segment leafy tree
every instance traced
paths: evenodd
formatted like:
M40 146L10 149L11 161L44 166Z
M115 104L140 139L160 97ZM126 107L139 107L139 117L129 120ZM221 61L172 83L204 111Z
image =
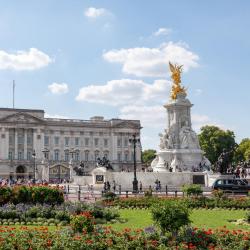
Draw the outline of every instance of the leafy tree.
M235 155L234 159L236 162L241 161L249 161L250 159L250 138L246 138L242 140L239 145L235 153Z
M161 229L162 234L164 234L168 232L171 232L173 237L176 237L178 232L180 228L190 223L189 216L190 211L188 209L185 203L181 202L171 201L167 201L163 203L158 203L153 206L151 210L153 219L155 224Z
M147 163L145 164L150 165L154 158L155 158L156 150L150 149L146 150L145 149L142 153L142 159L143 163Z
M201 133L198 135L199 137L200 146L205 153L205 155L210 161L213 165L216 162L220 154L221 154L224 148L227 151L231 150L235 145L235 136L233 131L227 130L223 130L218 127L214 126L208 126L208 125L201 128Z

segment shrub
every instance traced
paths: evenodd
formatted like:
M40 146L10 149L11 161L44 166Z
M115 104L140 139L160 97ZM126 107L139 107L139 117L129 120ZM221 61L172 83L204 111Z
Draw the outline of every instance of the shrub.
M8 187L0 187L0 205L2 205L8 203L10 201L12 194L12 189Z
M182 187L182 191L188 196L198 196L202 194L203 192L200 185L196 184L193 184L189 185L185 185Z
M173 237L175 237L181 227L190 223L189 216L189 211L187 207L184 203L179 203L172 201L171 201L163 203L157 204L152 207L152 216L154 221L156 225L160 227L162 234L164 234L167 232L171 232Z
M72 228L74 232L82 233L84 229L85 230L89 233L94 231L94 225L93 218L90 212L86 211L78 215L71 216L71 220L70 223Z
M116 197L116 194L113 192L106 192L104 195L104 199L109 201L113 201Z

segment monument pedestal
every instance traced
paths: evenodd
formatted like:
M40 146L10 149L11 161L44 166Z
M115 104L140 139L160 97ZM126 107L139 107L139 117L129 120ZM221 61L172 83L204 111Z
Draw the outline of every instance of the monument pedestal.
M157 154L157 160L153 166L152 165L154 172L182 172L184 171L193 172L202 161L203 159L202 154L202 150L198 149L170 149L166 150L160 150Z

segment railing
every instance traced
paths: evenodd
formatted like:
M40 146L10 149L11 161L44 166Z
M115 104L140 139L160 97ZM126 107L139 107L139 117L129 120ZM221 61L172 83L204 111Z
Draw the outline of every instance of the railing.
M78 201L86 201L93 202L100 198L104 196L105 193L104 190L94 190L92 186L80 186L82 185L74 186L66 184L64 186L64 190L65 200ZM164 197L184 197L185 195L183 191L182 193L181 187L167 186L165 186L164 189L158 190L152 190L152 192L153 196ZM122 190L122 189L121 185L118 185L116 189L110 189L109 191L113 192L119 197L144 197L146 191L149 191L149 189L144 189L139 191L138 193L134 194L131 189L129 190ZM210 188L205 187L203 188L203 192L201 195L204 197L210 197L212 189ZM240 195L241 194L234 191L233 191L229 193L229 195L230 196Z

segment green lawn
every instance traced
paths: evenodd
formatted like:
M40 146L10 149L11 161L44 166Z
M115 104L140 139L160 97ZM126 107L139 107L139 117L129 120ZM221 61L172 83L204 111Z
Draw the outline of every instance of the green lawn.
M219 228L225 226L229 229L235 229L250 230L250 226L236 225L227 221L230 220L241 219L245 217L246 211L242 210L210 210L200 209L198 210L193 210L190 217L193 226L201 228L214 228L212 229ZM121 230L127 227L135 229L138 228L144 228L154 224L153 223L151 216L150 210L140 210L120 209L121 218L129 220L125 223L119 223L109 224L116 230Z

